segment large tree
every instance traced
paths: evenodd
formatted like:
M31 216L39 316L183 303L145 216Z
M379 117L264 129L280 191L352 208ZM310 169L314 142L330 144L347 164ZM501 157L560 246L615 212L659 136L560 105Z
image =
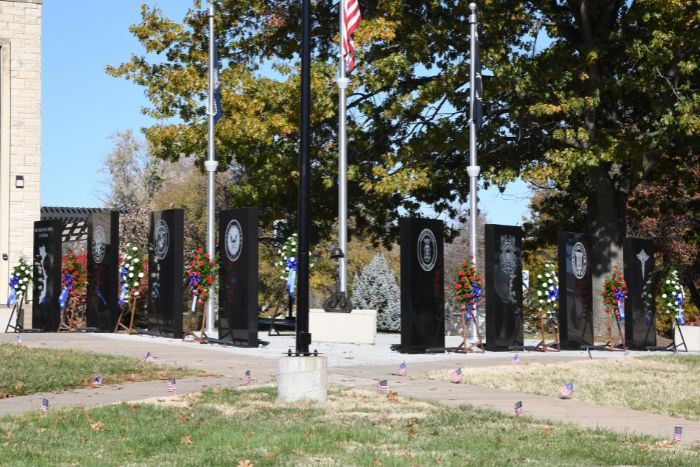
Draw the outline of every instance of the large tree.
M596 237L592 265L597 281L621 258L621 244L626 232L627 198L638 183L679 168L677 158L697 158L700 123L698 0L493 0L479 3L482 61L490 77L484 81L485 125L480 134L479 152L484 184L504 185L520 175L548 192L543 209L560 229L585 229ZM468 193L468 134L469 2L399 0L361 1L363 23L354 36L359 52L357 71L353 73L349 98L349 207L357 230L366 230L388 242L395 235L399 213L416 213L425 205L454 217ZM218 158L241 178L231 188L236 203L261 205L263 223L287 216L292 227L296 203L298 104L298 56L300 40L300 3L296 0L221 0L217 2L218 53L223 60L223 119L217 126ZM178 120L145 130L156 155L169 160L192 155L201 163L205 157L206 19L198 0L181 24L163 17L157 9L142 7L142 22L131 29L147 51L108 71L144 86L153 105L145 111L157 118ZM312 196L313 232L319 236L330 231L336 210L336 104L337 2L320 0L313 4L312 127ZM552 241L551 230L543 221L542 241Z

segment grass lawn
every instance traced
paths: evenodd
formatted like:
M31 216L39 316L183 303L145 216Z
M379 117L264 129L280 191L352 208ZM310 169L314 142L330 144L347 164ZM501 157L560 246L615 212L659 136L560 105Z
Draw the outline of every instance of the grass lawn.
M558 396L559 387L570 382L574 384L574 398L605 406L620 407L700 421L700 356L690 355L674 355L616 359L595 359L553 364L524 362L520 364L486 368L464 368L464 383L496 388L521 391L536 394ZM447 372L431 372L428 378L450 380Z
M0 398L84 387L90 384L96 374L101 374L104 379L103 384L111 384L186 376L200 373L195 370L175 368L169 368L151 363L146 363L138 359L69 350L31 348L0 343Z
M647 437L618 435L601 430L586 430L567 425L537 421L526 417L515 418L498 413L464 407L456 409L402 398L393 393L386 394L346 390L331 390L327 405L303 404L294 406L277 403L274 387L246 390L229 389L157 399L139 404L121 404L92 409L58 410L0 419L0 446L3 465L239 465L337 465L341 466L404 465L503 465L524 464L547 465L654 465L695 466L700 464L700 446L679 446Z

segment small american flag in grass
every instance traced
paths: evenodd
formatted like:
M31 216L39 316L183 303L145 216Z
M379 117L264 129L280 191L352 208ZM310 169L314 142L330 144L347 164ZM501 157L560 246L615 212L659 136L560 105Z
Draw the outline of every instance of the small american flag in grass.
M17 335L19 336L16 336L16 344L17 346L21 346L22 344L22 339L21 335Z
M149 352L148 351L146 355L144 358L145 362L149 363L154 361L155 359L151 353Z
M463 378L463 373L461 368L458 368L453 370L449 373L452 379L452 382L456 384L460 384L462 382Z
M175 392L177 388L175 378L173 378L168 381L167 389L168 387L168 392Z
M387 392L389 391L388 380L380 380L377 386L377 390L381 392Z
M522 401L517 401L514 406L515 416L521 416L524 412L523 404Z
M399 373L397 373L401 376L405 376L407 373L407 366L405 362L402 362L399 367Z
M41 402L40 411L42 412L46 412L48 411L49 403L48 399L44 398L43 398Z
M681 437L683 428L679 426L677 426L674 429L673 443L680 443L681 441Z
M511 364L515 365L519 364L520 360L519 354L516 352L513 356L511 362Z
M94 387L98 387L102 385L103 381L103 377L100 375L96 375L93 380L92 382L92 386Z
M573 383L568 383L566 384L561 386L559 390L560 396L561 398L566 399L570 399L571 395L574 391L574 387Z
M243 384L243 385L247 385L246 386L251 384L253 378L252 378L250 370L246 370L243 377L242 376Z

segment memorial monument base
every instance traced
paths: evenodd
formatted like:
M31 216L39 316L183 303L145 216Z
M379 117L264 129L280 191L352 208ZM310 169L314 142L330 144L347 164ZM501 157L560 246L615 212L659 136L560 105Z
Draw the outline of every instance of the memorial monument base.
M321 309L311 309L309 315L309 331L313 337L314 342L344 343L355 344L375 344L376 335L377 310L354 310L349 313L338 313L326 312Z
M685 350L689 352L700 352L700 326L674 326L674 341L679 350L683 348L683 343L685 343ZM680 336L682 331L682 337Z
M278 385L278 401L290 403L306 400L321 402L325 402L327 398L327 358L322 356L289 356L278 359L277 381Z
M5 333L6 327L7 329L8 325L12 311L12 308L4 307L5 306L0 306L0 333Z

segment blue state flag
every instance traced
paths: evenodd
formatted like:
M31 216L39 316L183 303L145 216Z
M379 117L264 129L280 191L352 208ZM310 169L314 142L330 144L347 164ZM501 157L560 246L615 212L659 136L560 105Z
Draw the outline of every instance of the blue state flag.
M213 64L214 86L213 102L214 108L212 112L214 116L214 122L216 125L222 116L221 103L221 89L219 77L219 65L218 50L216 46L214 46L214 54L212 62Z

